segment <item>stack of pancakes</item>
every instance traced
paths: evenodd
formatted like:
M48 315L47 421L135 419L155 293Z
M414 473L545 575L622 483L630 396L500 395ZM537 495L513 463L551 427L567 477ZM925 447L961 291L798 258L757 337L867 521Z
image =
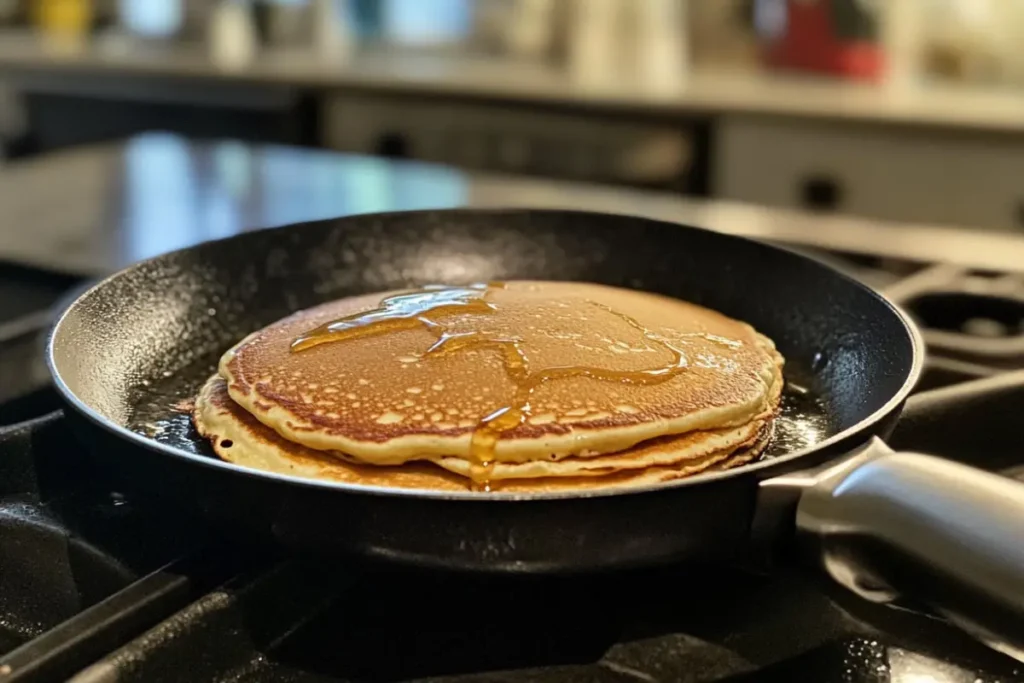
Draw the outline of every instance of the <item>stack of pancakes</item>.
M746 324L695 305L657 295L591 284L560 282L513 282L465 287L439 287L342 299L294 314L243 339L222 357L218 373L204 385L195 403L194 423L223 459L259 470L363 485L438 490L478 489L522 492L652 484L745 463L759 456L770 438L781 395L783 360L770 340Z

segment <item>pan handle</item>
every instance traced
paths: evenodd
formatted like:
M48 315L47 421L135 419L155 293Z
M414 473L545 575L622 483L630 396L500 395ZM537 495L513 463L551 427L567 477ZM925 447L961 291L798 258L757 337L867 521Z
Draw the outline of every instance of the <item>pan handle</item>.
M861 453L812 477L803 488L797 507L797 536L833 578L865 598L884 602L900 596L920 601L995 649L1024 662L1024 483L936 457L912 453L895 453L877 438Z

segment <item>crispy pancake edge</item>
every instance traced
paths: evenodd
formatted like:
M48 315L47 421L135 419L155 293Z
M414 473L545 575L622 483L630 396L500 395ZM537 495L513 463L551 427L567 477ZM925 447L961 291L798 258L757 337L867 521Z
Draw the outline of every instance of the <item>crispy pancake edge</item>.
M231 400L223 379L215 375L204 385L195 402L193 422L198 432L211 443L215 452L223 460L254 469L292 476L358 485L431 491L467 491L469 479L448 471L431 462L416 462L395 466L358 465L322 452L290 442L261 423ZM633 487L667 482L711 470L729 469L757 458L771 439L770 422L752 441L728 450L690 459L674 466L659 466L596 476L552 477L539 479L497 481L493 490L503 492L535 493L603 488Z
M770 408L747 424L731 428L690 432L684 434L659 437L635 444L624 450L614 453L586 457L574 456L553 461L541 460L519 463L496 463L487 471L490 481L575 476L603 476L614 472L672 466L721 454L723 458L736 450L749 449L762 439L765 430L772 430L780 402L781 392L780 386L773 394ZM430 459L445 469L466 477L470 477L472 462L461 458L445 457Z

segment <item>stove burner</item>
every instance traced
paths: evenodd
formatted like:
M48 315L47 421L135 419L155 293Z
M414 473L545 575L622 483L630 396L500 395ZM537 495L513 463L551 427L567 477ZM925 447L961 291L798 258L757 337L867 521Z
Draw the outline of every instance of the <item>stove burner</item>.
M767 574L745 567L673 567L580 579L478 578L268 556L217 536L203 524L119 493L106 473L96 471L57 411L40 418L58 404L39 371L42 330L51 316L41 312L77 282L72 278L0 266L0 291L32 292L34 310L0 311L0 426L0 447L0 682L265 681L430 681L434 683L545 681L814 681L824 683L1024 683L1024 667L985 649L938 619L906 605L897 608L870 605L780 567ZM931 357L919 389L946 387L913 396L891 442L897 447L929 451L1024 478L1016 431L1024 401L1024 370L1024 342L1024 279L937 266L850 258L829 253L823 257L889 294L922 322Z

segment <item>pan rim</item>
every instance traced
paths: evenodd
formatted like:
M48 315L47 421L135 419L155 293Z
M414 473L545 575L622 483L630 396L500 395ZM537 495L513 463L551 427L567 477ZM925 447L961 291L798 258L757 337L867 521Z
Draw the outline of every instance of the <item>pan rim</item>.
M60 373L55 356L55 339L66 318L91 294L115 279L155 261L211 244L232 240L242 234L254 234L293 228L304 223L286 224L261 228L167 252L139 261L106 276L79 293L54 321L46 340L45 361L55 387L65 402L94 425L135 446L165 456L183 459L194 465L280 484L360 496L441 501L488 502L521 502L608 498L666 492L729 480L746 474L765 479L777 470L792 471L791 464L816 453L824 453L865 433L898 409L906 400L919 379L925 360L925 346L920 330L905 312L885 295L825 263L819 262L795 250L761 240L686 224L622 213L566 209L511 207L459 207L443 209L419 209L351 215L306 222L315 223L367 216L389 216L411 214L483 213L493 215L524 213L607 217L618 216L674 228L702 231L784 252L808 261L870 295L886 306L902 325L911 345L912 361L902 385L885 403L865 418L813 445L783 455L746 464L733 469L694 475L668 482L632 487L615 487L532 493L477 492L468 490L459 492L395 488L342 483L263 471L181 449L149 438L102 415L81 399L67 385Z

